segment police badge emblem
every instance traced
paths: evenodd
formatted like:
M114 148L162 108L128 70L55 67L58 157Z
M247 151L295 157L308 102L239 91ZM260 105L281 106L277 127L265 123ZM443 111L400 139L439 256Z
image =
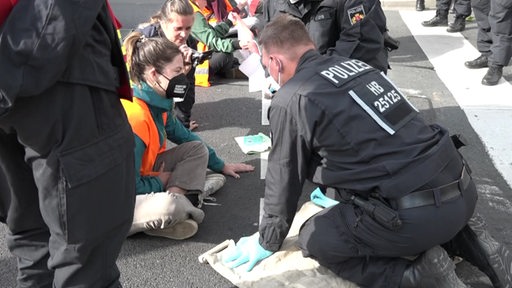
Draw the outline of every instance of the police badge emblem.
M361 5L348 9L348 11L347 11L350 21L351 25L353 25L362 20L366 15L363 5Z

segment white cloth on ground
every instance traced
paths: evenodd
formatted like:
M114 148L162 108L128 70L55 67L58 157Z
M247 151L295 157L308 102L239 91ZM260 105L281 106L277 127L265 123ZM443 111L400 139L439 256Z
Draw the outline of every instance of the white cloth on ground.
M246 272L244 264L238 267L233 269L223 265L222 258L223 251L227 248L235 245L234 240L227 240L199 256L199 262L210 264L216 271L235 285L241 288L279 288L290 287L295 288L328 287L356 288L356 285L339 277L325 267L319 265L317 261L311 258L303 257L299 248L295 245L298 235L299 229L306 220L323 209L311 202L306 202L297 213L295 217L290 230L280 250L257 264L251 272Z

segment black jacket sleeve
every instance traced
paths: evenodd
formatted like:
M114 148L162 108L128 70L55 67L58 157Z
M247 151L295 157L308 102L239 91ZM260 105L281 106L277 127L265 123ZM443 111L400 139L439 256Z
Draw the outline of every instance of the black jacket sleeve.
M0 115L4 113L13 103L16 98L36 95L55 84L59 79L66 68L69 60L84 44L101 8L105 4L105 0L34 0L30 1L19 1L0 30L0 92Z
M260 243L265 250L275 251L279 249L289 230L297 209L299 197L302 193L302 187L307 177L308 164L311 153L308 141L302 130L303 123L297 123L304 118L298 107L289 107L278 105L272 105L270 111L270 120L272 140L272 149L269 155L265 184L264 212L259 229L260 235Z

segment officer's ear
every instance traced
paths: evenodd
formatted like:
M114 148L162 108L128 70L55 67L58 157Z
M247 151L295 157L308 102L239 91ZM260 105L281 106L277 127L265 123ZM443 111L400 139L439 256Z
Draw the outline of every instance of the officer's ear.
M280 59L276 58L276 62L278 63L278 72L282 72L282 63Z

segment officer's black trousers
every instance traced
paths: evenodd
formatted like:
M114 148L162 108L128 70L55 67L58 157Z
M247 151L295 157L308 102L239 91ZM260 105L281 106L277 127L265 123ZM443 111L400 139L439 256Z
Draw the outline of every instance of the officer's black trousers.
M491 30L492 42L491 51L492 53L489 60L489 65L497 65L504 66L508 65L512 56L512 1L508 0L492 0L490 5L489 20Z
M233 53L221 52L213 52L212 57L209 62L209 73L210 77L211 77L218 73L228 73L233 67L233 66L235 59Z
M471 0L471 4L473 9L478 28L477 41L477 48L481 54L490 56L489 65L507 66L512 56L512 1L506 0Z
M414 256L434 246L448 242L464 227L473 213L477 198L475 184L471 181L461 196L442 203L438 206L433 205L401 210L399 212L403 225L398 231L392 231L385 228L351 204L339 204L324 210L308 220L303 226L299 235L299 246L302 250L304 255L317 259L320 264L328 268L341 277L351 281L363 287L399 287L405 267L412 262L403 257ZM458 168L452 175L461 175ZM439 175L447 175L444 169ZM454 170L448 164L447 170Z
M457 16L461 16L466 17L470 15L471 15L471 0L455 0L454 3L454 8L456 15ZM453 0L437 0L436 3L436 9L437 14L444 16L448 16L449 11L452 1Z
M471 4L477 25L478 30L477 37L477 48L480 53L484 55L490 55L490 48L492 44L492 37L490 33L490 26L488 17L490 9L490 0L471 0Z
M115 92L79 85L73 85L61 83L37 96L17 99L9 115L0 119L0 220L5 221L9 230L6 241L9 249L18 261L18 287L119 287L119 271L116 265L116 260L131 223L134 209L135 185L133 150L134 141L132 132L123 109Z

